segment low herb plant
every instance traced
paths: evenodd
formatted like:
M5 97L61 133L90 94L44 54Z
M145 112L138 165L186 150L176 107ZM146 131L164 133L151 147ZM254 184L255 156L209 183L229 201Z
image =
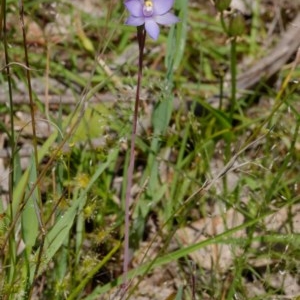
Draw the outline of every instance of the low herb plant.
M262 55L258 41L265 34L264 19L260 12L263 4L256 0L250 24L239 12L228 10L231 1L220 0L203 3L180 0L150 0L102 1L90 7L81 3L53 3L41 1L15 3L3 0L1 4L0 25L1 43L0 106L1 149L0 240L0 299L138 299L142 294L145 299L275 299L282 296L297 299L297 284L299 269L299 211L299 106L297 102L299 69L297 58L278 74L277 86L265 84L264 91L252 87L242 93L238 89L239 66L244 58ZM228 218L231 212L243 219L240 223ZM229 256L230 262L226 270L222 269ZM196 259L204 250L206 254L202 260ZM195 231L192 240L188 234L191 229ZM289 291L287 282L294 282ZM186 240L179 237L183 230Z

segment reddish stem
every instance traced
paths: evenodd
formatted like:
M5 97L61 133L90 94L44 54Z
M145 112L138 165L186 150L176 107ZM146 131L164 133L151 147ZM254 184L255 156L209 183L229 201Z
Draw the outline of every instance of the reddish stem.
M140 90L142 77L143 61L143 56L146 34L144 26L138 26L137 29L137 36L139 48L138 78L137 85L135 102L131 139L130 155L129 166L127 172L127 185L126 189L125 210L125 221L124 244L124 251L123 274L123 278L122 297L124 297L128 288L127 277L130 258L129 257L129 251L130 219L130 212L129 210L130 206L132 183L133 175L135 159L135 143L137 126L140 95Z

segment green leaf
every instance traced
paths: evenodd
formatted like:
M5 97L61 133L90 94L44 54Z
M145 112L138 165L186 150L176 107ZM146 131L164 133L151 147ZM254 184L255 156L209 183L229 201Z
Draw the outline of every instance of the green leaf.
M32 248L35 244L38 234L39 230L38 213L39 213L37 204L39 200L39 195L38 188L37 185L30 198L28 200L25 206L21 216L22 230L23 237L26 247L27 253L30 254ZM29 173L28 192L31 190L31 183L35 183L37 179L36 166L34 157L32 155Z
M184 287L180 286L176 296L175 300L182 300L183 298L183 288Z
M17 185L14 190L13 209L13 215L12 217L13 219L18 210L21 202L23 198L24 193L26 189L26 186L28 183L30 172L31 171L27 170L19 181ZM57 137L58 133L56 130L45 142L39 150L38 152L38 156L39 162L41 161L44 156L48 153L50 148L54 144Z
M166 95L166 97L162 97L164 98L156 104L153 114L152 120L154 128L154 133L155 137L164 133L166 130L168 126L171 117L173 106L173 95Z
M187 38L187 31L188 25L187 27L188 13L188 2L190 1L184 0L177 0L175 4L175 8L180 10L179 19L180 17L180 22L176 25L175 29L176 39L176 50L174 60L173 71L175 71L179 66L183 57Z

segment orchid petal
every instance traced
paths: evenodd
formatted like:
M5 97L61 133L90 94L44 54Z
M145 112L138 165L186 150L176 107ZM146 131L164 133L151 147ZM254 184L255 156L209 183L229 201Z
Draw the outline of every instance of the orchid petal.
M151 18L145 20L145 27L146 31L152 39L157 40L160 31L159 27L155 21Z
M125 24L133 26L139 26L144 24L145 22L145 18L143 17L137 17L129 16L126 21Z
M174 3L174 0L152 0L153 4L154 11L154 15L162 15L168 12L172 7Z
M130 13L131 16L138 17L142 17L143 15L143 6L139 0L131 0L124 3L126 7Z
M172 13L165 13L167 14L155 16L154 19L158 24L165 25L170 25L178 22L180 20Z

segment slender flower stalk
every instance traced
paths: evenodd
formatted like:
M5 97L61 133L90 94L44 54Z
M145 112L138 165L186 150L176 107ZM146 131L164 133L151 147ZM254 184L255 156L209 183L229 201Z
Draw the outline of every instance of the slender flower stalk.
M137 127L138 113L143 65L143 58L146 35L147 32L152 39L157 40L160 30L158 24L165 25L172 25L180 20L174 15L170 11L175 0L125 0L125 5L130 14L126 22L127 25L137 26L137 37L139 48L138 75L135 103L132 128L129 166L127 172L127 180L125 206L125 222L124 245L123 278L122 297L125 297L128 287L127 279L129 263L129 243L130 221L129 217L130 213L129 209L130 205L131 192L135 158L135 143Z
M138 76L135 103L133 118L133 122L131 138L129 166L127 172L127 184L126 188L125 211L125 226L124 249L123 272L124 276L123 289L125 293L127 289L127 277L129 262L129 231L130 223L129 212L131 193L132 181L134 168L135 158L135 143L137 127L138 113L139 104L140 96L140 90L142 77L143 61L143 56L146 34L144 26L138 26L137 29L137 35L139 47L139 53Z

